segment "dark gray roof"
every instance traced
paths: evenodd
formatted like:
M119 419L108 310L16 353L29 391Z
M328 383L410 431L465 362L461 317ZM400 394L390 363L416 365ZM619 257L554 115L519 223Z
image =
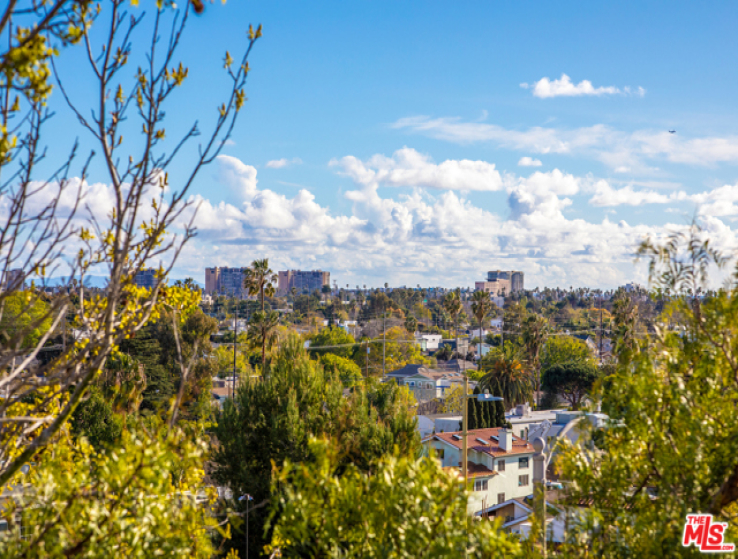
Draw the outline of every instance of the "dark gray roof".
M402 378L414 375L418 373L425 366L421 364L409 364L399 369L391 372L386 375L394 378Z
M450 369L454 370L458 368L462 370L473 370L477 369L477 365L475 363L464 360L452 359L443 363L443 369Z

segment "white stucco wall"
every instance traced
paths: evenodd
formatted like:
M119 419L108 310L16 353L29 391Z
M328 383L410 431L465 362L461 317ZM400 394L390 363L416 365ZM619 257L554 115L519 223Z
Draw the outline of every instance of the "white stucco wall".
M504 457L494 458L488 454L470 450L468 456L469 461L479 464L483 464L492 470L497 471L500 459L505 461L505 471L499 473L488 478L488 486L487 491L474 491L470 480L470 489L469 512L473 513L498 503L498 493L505 493L505 500L524 497L533 493L533 474L532 453L526 454L517 454ZM459 467L461 451L443 441L431 440L424 444L438 450L443 450L442 467ZM528 475L528 486L519 486L519 475ZM528 468L519 468L519 458L528 457Z
M435 427L436 433L455 432L459 431L461 428L462 417L449 417L447 418L437 418L435 421Z

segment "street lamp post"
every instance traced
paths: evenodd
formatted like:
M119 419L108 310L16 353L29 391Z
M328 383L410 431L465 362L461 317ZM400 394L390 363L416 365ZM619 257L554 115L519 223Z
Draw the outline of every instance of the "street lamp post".
M546 500L546 471L552 457L554 449L563 438L576 424L582 420L584 415L569 422L560 432L556 437L549 449L545 440L541 437L536 437L532 443L535 453L533 457L534 467L533 474L534 480L534 484L539 484L539 489L541 497L542 523L542 554L545 559L547 552L547 539L546 516L547 507Z
M481 394L468 394L468 377L464 374L463 395L462 446L462 477L465 491L467 487L468 477L468 414L468 398L474 398L480 401L502 401L503 398L491 396L487 390ZM467 549L465 545L465 558L467 555ZM467 530L468 528L468 514L467 516ZM458 342L457 349L458 351Z
M243 494L239 499L239 501L244 501L245 499L247 503L246 508L247 508L246 513L246 523L245 521L246 529L246 541L245 539L246 547L246 559L248 559L249 553L249 502L253 500L253 497L249 494Z
M468 450L468 443L467 439L468 435L468 398L474 398L480 401L484 401L488 402L495 401L503 401L503 398L491 396L486 389L483 394L468 394L468 378L465 374L464 378L463 393L462 450L462 477L466 487L468 471L468 458L467 454Z

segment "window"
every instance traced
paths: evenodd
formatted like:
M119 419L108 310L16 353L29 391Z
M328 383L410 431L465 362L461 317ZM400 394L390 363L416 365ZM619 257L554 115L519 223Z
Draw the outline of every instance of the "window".
M529 476L527 475L523 475L519 476L519 486L521 487L530 485L529 484Z
M415 382L413 381L409 381L408 384L410 387L414 387L415 386Z
M498 460L497 467L498 472L502 472L505 471L505 460Z
M437 449L436 452L437 457L441 460L443 460L445 455L445 449Z
M497 497L498 505L504 503L505 501L505 493L498 493Z
M521 429L520 432L520 438L523 439L525 438L525 429Z
M475 480L475 491L487 491L488 487L488 481L489 480L486 479L482 480Z
M526 456L525 458L519 458L519 467L520 469L524 469L529 467L529 460Z

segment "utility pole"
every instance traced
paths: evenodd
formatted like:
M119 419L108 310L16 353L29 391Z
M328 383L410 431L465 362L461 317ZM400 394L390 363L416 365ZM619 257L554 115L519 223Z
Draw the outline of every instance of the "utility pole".
M501 309L502 313L502 317L501 336L501 348L504 352L504 340L505 322L504 309L505 303L503 297L503 304Z
M460 354L459 350L459 346L458 323L458 313L457 313L455 322L456 338L456 343L457 365L457 370L461 373L461 366L459 358ZM466 391L467 387L466 383L467 381L465 376L465 386L464 390L465 390L464 394L466 395Z
M603 299L601 294L600 299L600 334L599 353L600 363L602 363L603 355L603 307Z
M365 366L366 375L367 379L369 375L369 368L368 366L370 349L369 348L369 342L367 338L366 345L366 361Z
M386 374L386 320L385 322L386 315L386 311L383 311L383 367L383 379Z
M235 402L236 382L236 360L237 352L236 354L238 328L237 315L238 306L236 306L236 310L234 313L234 334L233 357L233 369L232 392L232 396Z
M463 391L462 400L463 404L462 429L462 473L463 483L465 488L468 481L468 462L467 458L468 446L468 415L467 410L468 378L464 374Z

